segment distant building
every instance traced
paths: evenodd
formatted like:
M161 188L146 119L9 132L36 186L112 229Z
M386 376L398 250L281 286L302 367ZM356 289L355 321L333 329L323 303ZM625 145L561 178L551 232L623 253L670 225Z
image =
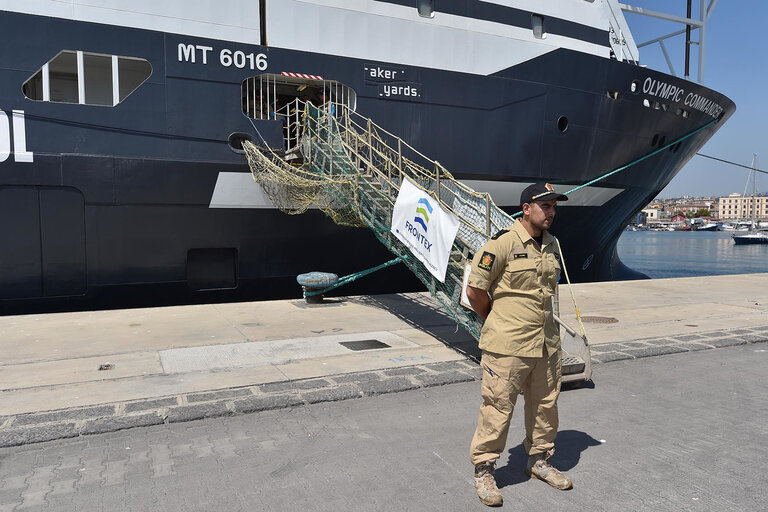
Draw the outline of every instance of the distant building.
M681 202L674 207L675 212L682 212L685 214L694 214L700 210L711 210L714 200L708 198L706 199L689 200L684 202Z
M659 222L659 210L654 208L647 208L642 210L641 214L642 213L645 223L654 223Z
M723 197L719 198L719 217L723 220L741 220L750 219L752 215L753 207L756 207L754 214L757 220L768 220L768 197L764 196L759 196L755 197L749 196L742 196L739 194L731 194L727 197Z

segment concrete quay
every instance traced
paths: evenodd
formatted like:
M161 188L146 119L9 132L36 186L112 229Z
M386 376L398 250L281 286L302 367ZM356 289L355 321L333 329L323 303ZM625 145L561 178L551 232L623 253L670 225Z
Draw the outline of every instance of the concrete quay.
M357 398L480 379L481 373L475 361L479 354L474 339L439 310L426 293L336 298L322 305L307 305L301 300L291 300L1 317L0 322L0 348L4 355L0 369L0 446L11 446L123 429ZM594 380L599 381L602 363L768 341L768 273L725 276L581 284L573 286L592 348ZM567 288L561 286L561 317L572 326L576 323Z

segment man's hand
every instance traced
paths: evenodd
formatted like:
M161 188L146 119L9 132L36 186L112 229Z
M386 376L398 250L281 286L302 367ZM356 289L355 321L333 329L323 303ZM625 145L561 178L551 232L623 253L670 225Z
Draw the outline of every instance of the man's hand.
M486 290L469 286L467 286L467 296L474 311L484 319L486 319L491 309L491 303L490 298Z

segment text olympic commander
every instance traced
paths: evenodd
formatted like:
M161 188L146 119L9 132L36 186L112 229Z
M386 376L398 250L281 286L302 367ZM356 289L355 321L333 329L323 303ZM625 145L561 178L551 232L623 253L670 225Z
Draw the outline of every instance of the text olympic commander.
M554 452L554 443L558 427L557 401L561 384L561 360L559 328L553 317L553 299L561 270L561 260L554 237L548 233L556 212L557 201L567 201L567 196L556 193L550 184L536 183L526 188L521 194L522 218L492 237L474 256L466 294L475 312L485 319L479 343L482 354L482 403L477 427L470 447L470 459L475 468L475 485L479 499L488 506L502 505L502 499L494 477L495 464L504 450L510 422L517 397L522 390L525 402L524 410L526 434L523 445L529 456L525 471L529 476L543 480L559 490L573 487L570 478L552 466L548 460Z

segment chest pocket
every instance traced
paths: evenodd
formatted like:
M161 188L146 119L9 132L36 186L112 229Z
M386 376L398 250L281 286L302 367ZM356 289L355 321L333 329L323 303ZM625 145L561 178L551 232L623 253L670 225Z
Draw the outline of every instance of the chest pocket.
M543 275L547 283L555 285L559 281L561 274L561 264L559 259L552 253L546 253L542 255L543 263Z
M537 273L536 265L534 259L529 257L521 258L514 258L506 264L505 270L505 278L507 285L512 289L521 289L528 290L536 287Z

